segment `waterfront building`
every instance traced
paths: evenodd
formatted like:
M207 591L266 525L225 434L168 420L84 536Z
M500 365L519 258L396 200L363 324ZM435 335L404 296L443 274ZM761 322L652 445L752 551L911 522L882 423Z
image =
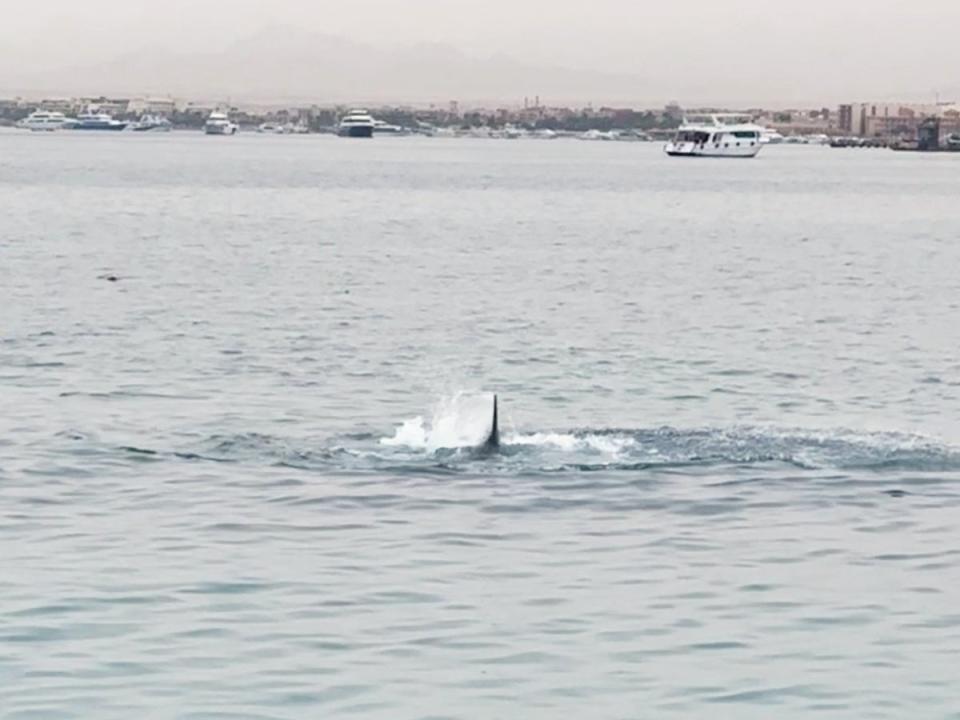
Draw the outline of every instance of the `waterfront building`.
M914 136L924 118L939 118L947 121L947 125L960 118L960 106L951 103L931 104L889 103L852 103L841 105L838 110L839 129L846 134L861 137L889 137L909 135Z
M38 109L47 112L59 112L69 116L74 113L78 106L78 102L74 99L70 98L45 98L39 104Z
M144 97L130 100L126 112L136 115L159 115L167 117L175 113L177 109L176 102L173 98L163 97Z
M109 98L103 96L96 98L81 98L74 106L82 110L93 108L98 112L107 114L113 116L127 115L130 102L129 99Z

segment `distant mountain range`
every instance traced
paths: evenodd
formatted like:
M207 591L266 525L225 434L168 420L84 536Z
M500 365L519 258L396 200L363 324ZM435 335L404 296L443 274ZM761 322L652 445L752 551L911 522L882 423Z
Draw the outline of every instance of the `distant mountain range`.
M17 91L69 95L87 94L160 95L256 102L377 102L516 101L539 95L543 102L637 102L645 97L644 80L634 74L573 69L528 64L504 55L474 57L446 44L423 44L387 50L339 37L274 26L218 51L189 54L147 49L97 64L22 72L13 76L0 70L0 84Z

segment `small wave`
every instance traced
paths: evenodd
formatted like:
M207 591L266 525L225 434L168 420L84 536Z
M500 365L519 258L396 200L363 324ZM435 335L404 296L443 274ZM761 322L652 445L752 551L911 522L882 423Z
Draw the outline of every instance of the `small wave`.
M205 396L197 395L169 394L143 391L121 390L113 391L65 391L60 393L58 397L65 398L71 398L78 397L96 399L106 399L110 400L121 399L144 399L181 400L204 400Z

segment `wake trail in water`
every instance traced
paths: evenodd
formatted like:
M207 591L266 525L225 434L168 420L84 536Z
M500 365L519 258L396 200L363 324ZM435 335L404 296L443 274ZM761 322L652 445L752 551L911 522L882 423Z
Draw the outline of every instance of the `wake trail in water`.
M870 433L839 429L826 431L742 426L726 428L681 429L669 427L647 428L591 428L502 433L499 458L508 460L513 471L616 470L636 470L645 467L734 465L741 466L783 464L802 469L960 471L960 450L923 436L899 433ZM402 423L392 435L381 438L378 444L412 460L459 456L469 460L468 450L477 445L489 428L489 397L461 393L437 402L430 423L418 416Z
M467 473L510 476L578 472L638 472L647 470L731 468L737 469L788 468L801 471L936 472L960 473L960 450L928 437L898 433L871 433L840 429L820 431L748 426L685 429L672 427L551 429L502 431L500 448L492 455L475 451L490 431L491 394L459 393L438 401L427 420L420 416L405 420L389 434L355 433L319 438L285 438L256 433L209 436L187 446L166 450L130 444L113 448L133 462L161 462L165 460L264 464L308 471L370 474Z

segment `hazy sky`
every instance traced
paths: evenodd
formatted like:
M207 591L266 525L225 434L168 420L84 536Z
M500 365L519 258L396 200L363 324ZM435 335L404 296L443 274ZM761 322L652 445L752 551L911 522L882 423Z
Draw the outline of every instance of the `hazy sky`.
M938 90L949 99L960 94L960 0L789 0L782 2L750 0L592 0L579 2L536 0L415 0L268 0L45 0L41 2L0 1L0 92L29 90L32 84L78 91L93 82L116 83L109 72L93 78L93 68L133 53L157 55L167 52L189 55L222 51L269 27L291 29L373 45L380 51L425 43L450 45L480 62L502 53L526 65L598 71L633 78L603 84L602 95L620 93L620 100L701 102L796 102L832 104L845 99L932 99ZM165 60L179 79L156 81L177 92L190 91L191 59ZM510 77L496 78L496 72L511 72L501 66L491 68L488 89L502 80L504 100L516 99ZM314 67L314 74L350 73L349 58L339 67ZM364 96L388 95L390 88L365 87ZM429 80L425 78L423 95L410 100L434 99Z

